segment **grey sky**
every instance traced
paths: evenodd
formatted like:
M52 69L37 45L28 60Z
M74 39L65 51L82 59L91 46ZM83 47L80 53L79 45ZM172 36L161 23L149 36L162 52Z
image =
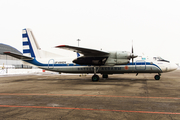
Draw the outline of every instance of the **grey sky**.
M80 46L106 50L108 51L113 50L124 50L131 51L132 39L134 42L134 51L138 54L144 53L149 56L158 55L173 62L180 63L179 45L180 37L180 0L50 0L13 0L0 0L0 13L1 17L0 28L0 42L13 46L22 52L22 43L21 32L23 28L31 28L41 48L47 50L57 45L65 44L72 45L77 45L77 39L81 39ZM58 53L63 54L62 50L57 50Z

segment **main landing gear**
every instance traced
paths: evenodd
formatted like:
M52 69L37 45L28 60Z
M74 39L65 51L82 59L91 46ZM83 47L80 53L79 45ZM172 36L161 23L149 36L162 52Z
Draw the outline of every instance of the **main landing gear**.
M102 77L107 79L108 78L108 74L103 74Z
M99 67L94 67L94 75L92 77L92 81L95 82L99 81L99 76L97 75L96 74L97 71L98 73ZM102 78L108 78L108 74L104 74L103 73Z
M161 74L159 72L157 76L156 74L154 77L155 80L160 80L160 78Z
M92 81L95 82L99 81L99 76L95 74L95 75L92 76ZM108 74L103 74L102 77L103 78L107 79L108 78Z
M96 71L98 71L99 67L97 70L96 67L94 67L94 75L92 77L92 81L95 82L99 81L99 77L100 76L96 75Z
M99 81L99 76L97 75L93 75L92 77L92 81L95 82Z

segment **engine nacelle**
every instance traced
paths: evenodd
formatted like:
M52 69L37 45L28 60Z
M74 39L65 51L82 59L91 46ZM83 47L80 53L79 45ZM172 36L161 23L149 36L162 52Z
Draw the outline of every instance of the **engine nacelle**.
M108 65L115 65L128 64L130 60L131 56L131 53L126 51L117 51L115 52L110 52L109 56L105 64Z
M116 54L116 59L130 59L131 53L126 51L117 51Z

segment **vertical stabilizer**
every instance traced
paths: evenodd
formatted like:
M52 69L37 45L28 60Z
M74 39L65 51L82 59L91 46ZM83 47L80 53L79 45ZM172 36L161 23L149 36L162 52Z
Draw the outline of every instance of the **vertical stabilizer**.
M30 57L39 58L41 57L39 52L40 48L32 32L32 30L31 30L27 28L28 29L23 29L22 32L22 37L23 51L23 55Z

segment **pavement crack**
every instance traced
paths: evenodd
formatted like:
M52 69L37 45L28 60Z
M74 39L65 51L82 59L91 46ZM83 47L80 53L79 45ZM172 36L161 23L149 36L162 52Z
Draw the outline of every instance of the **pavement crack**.
M172 116L170 114L169 116L171 119L172 120L173 120Z
M145 87L144 87L147 99L148 102L149 99L148 98L149 96L148 85L146 76L144 74L144 79L146 80L145 83Z
M63 119L68 116L71 112L75 111L75 109L70 110L66 115L65 115L60 118L61 119ZM87 101L85 101L80 104L74 107L74 108L78 108L83 104ZM87 92L86 94L82 94L82 96L85 95L89 94ZM80 98L81 100L81 95Z

